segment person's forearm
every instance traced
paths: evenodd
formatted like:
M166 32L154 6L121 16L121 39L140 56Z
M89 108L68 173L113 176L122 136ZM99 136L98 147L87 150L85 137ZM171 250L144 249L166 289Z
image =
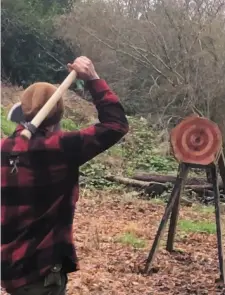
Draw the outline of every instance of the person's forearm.
M121 128L122 126L121 132L123 128L125 133L126 133L128 129L128 122L126 118L124 110L120 102L118 97L110 88L105 80L98 78L100 79L91 80L87 82L87 88L89 91L93 99L93 103L94 103L98 111L98 115L100 123L110 123L115 126L119 128L119 124Z
M88 81L86 85L92 96L93 100L98 112L99 123L79 131L80 132L68 132L63 134L62 139L62 145L66 154L71 156L79 165L83 164L109 148L115 144L128 132L129 126L124 110L117 96L103 79L95 79L97 80Z

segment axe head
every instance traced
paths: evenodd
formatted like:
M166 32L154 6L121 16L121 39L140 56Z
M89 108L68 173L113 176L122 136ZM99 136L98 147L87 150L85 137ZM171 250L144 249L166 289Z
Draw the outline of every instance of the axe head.
M10 110L7 117L7 120L14 122L18 124L22 123L20 122L25 122L25 121L22 109L21 104L19 101L18 103L14 104Z
M21 102L17 102L19 103L15 103L10 110L7 117L7 120L14 122L18 124L21 124L26 123L22 109L21 104ZM53 131L57 131L61 129L60 127L60 123L58 123L55 127Z

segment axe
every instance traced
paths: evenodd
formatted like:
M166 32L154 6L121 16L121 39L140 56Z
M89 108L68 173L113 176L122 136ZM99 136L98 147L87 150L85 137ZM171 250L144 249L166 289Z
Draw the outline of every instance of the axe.
M62 83L57 89L54 93L49 99L44 106L43 106L32 120L32 121L26 124L26 129L25 129L21 132L21 136L24 138L29 140L43 121L48 115L55 105L70 86L76 78L77 76L76 71L72 70L65 80ZM12 109L10 111L8 117L8 119L17 123L18 123L24 120L23 115L23 113L19 102L18 104L14 105Z

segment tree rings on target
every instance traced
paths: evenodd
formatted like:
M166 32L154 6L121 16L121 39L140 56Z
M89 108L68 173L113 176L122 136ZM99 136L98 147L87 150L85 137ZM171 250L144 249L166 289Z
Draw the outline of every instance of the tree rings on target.
M219 127L213 122L205 118L194 116L192 116L185 119L172 130L171 135L171 143L174 155L176 159L180 162L190 163L193 164L208 165L214 162L221 150L222 146L222 136Z

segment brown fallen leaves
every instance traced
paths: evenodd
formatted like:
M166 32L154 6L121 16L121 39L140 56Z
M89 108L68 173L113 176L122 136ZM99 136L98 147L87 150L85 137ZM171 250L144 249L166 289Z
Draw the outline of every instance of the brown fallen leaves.
M189 233L183 234L178 230L176 238L175 253L170 254L165 250L166 232L153 264L153 272L151 276L145 277L139 271L144 265L164 209L165 205L152 202L128 198L125 194L119 197L115 195L108 195L99 192L86 194L79 202L74 225L74 236L81 265L81 270L69 276L68 295L122 295L135 294L139 295L182 294L196 294L200 295L207 294L225 294L225 290L216 286L215 281L219 275L217 253L216 238L215 234L197 233ZM190 208L182 208L180 218L185 218L202 221L207 219L214 222L214 215L206 212L197 212ZM136 249L131 245L118 242L116 238L128 232L145 241L147 246L141 249Z

